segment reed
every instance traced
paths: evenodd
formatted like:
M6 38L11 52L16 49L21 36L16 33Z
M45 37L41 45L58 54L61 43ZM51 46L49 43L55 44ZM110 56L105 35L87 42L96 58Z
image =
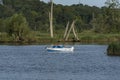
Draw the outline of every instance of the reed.
M109 45L107 49L107 55L116 56L120 56L120 43L113 43L109 44Z

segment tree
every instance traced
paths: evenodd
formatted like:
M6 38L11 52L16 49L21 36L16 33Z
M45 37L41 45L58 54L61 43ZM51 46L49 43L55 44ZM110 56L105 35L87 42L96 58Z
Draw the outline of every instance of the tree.
M112 8L119 8L120 6L119 0L106 0L106 2L105 3L107 7Z
M0 32L5 32L5 20L4 19L0 19Z
M16 13L20 13L24 14L24 15L26 18L29 24L29 26L31 29L37 31L35 30L40 30L45 32L48 31L49 23L49 15L48 17L49 13L51 4L50 1L48 4L43 2L44 1L36 0L3 0L4 5L1 5L0 8L0 18L6 18L11 16ZM73 20L77 18L78 21L76 22L78 26L82 27L82 31L84 29L88 29L92 27L89 27L89 24L92 18L91 15L94 11L95 14L98 14L100 12L100 8L95 7L91 7L87 5L77 4L78 5L65 6L58 4L54 4L54 9L53 11L54 15L53 24L55 25L54 28L55 31L59 30L63 30L64 29L66 24L68 21L72 22ZM81 22L82 20L82 24L81 26Z
M93 24L95 28L95 32L104 33L116 33L120 32L120 26L119 28L120 22L120 16L119 1L117 0L108 0L105 2L106 6L107 7L104 7L100 10L102 10L102 14L101 14L95 18L92 22L92 24Z
M105 4L106 4L107 7L105 11L105 15L108 16L104 19L106 19L106 25L108 28L107 27L108 31L109 32L115 32L113 33L117 32L120 32L120 29L118 25L119 25L120 21L120 5L119 0L107 0Z
M6 24L7 29L7 33L11 36L14 37L15 40L20 41L25 39L25 37L29 32L28 24L25 17L21 14L14 14L13 16L6 20L7 22L7 26Z

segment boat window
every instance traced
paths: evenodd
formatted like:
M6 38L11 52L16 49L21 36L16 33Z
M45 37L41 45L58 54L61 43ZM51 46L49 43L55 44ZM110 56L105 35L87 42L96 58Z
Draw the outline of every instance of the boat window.
M57 45L59 46L53 46L53 48L63 48L65 46L61 45Z

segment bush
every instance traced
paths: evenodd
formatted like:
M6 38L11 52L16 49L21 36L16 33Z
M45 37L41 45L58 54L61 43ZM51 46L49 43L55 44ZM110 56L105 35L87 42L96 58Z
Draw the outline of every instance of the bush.
M24 36L25 38L29 33L30 30L28 26L28 23L25 17L21 14L14 14L14 15L6 20L7 25L6 26L7 32L10 36L15 37L13 38L17 41L23 41L24 40Z

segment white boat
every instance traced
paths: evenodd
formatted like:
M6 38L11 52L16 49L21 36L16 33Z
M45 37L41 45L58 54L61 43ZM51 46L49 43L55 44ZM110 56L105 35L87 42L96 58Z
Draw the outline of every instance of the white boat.
M66 52L70 52L74 51L74 47L73 46L71 47L65 47L62 45L57 45L49 47L45 48L48 49L46 50L51 52L56 51L61 51Z

